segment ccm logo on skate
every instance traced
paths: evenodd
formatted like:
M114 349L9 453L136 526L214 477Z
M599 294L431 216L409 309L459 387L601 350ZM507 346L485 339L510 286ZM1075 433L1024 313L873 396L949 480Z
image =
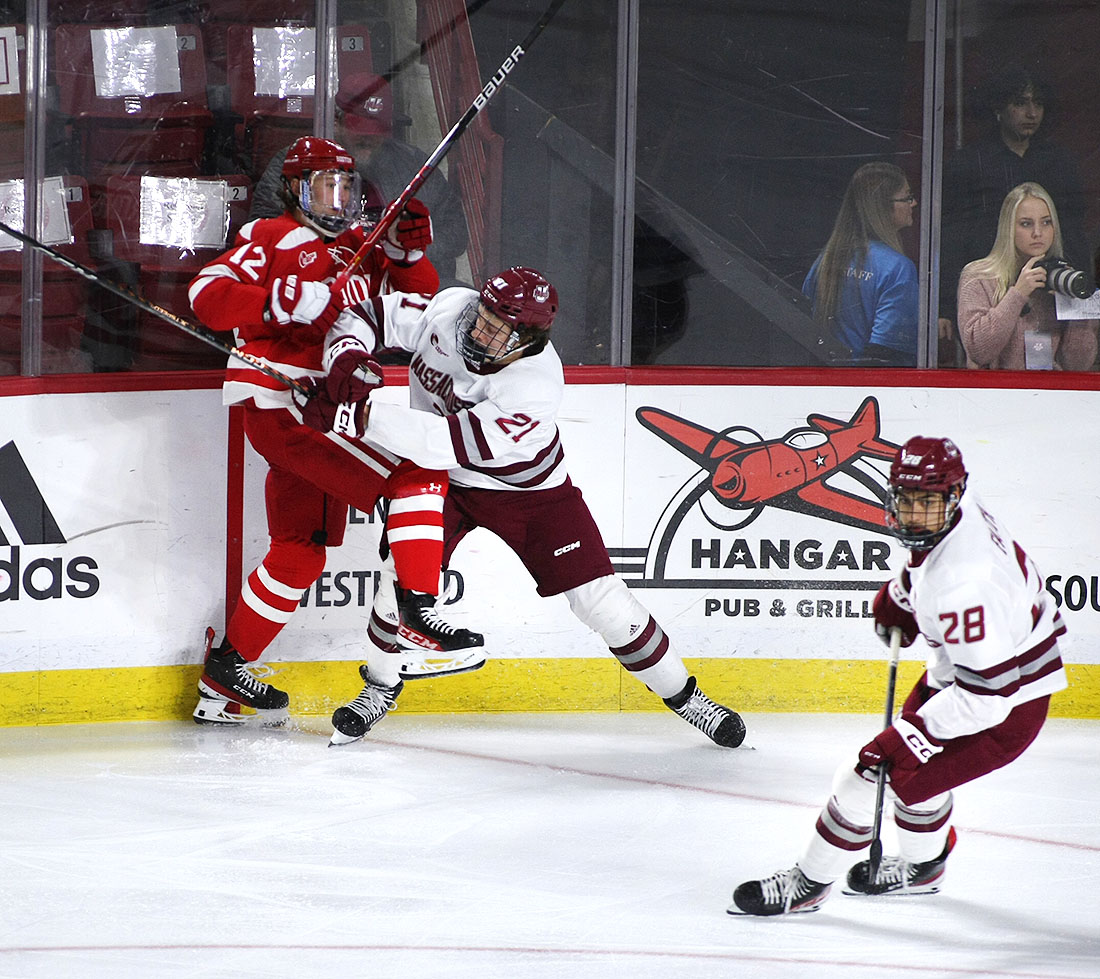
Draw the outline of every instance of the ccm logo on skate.
M577 549L581 546L581 542L578 540L559 548L553 552L553 556L557 557L576 549Z
M101 580L91 571L99 566L90 556L76 556L66 563L60 558L41 558L31 561L21 570L20 547L11 547L9 559L0 559L0 602L20 600L21 592L31 599L38 600L61 598L67 595L74 598L90 598L98 592Z

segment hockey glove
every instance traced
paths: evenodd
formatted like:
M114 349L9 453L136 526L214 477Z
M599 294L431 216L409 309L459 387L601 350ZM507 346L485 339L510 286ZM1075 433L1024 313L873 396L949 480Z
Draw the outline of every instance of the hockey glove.
M316 380L309 378L302 381L313 393L304 396L296 393L294 397L301 411L303 424L325 434L332 433L344 435L350 438L362 438L365 432L365 401L351 403L333 401L328 395L323 384L318 384Z
M371 356L362 351L348 350L336 357L331 366L325 382L326 392L330 400L339 403L349 403L365 401L375 389L385 385L382 366Z
M873 600L872 608L876 634L889 646L891 628L896 627L900 629L902 634L901 646L909 647L920 633L909 598L908 592L904 586L908 583L908 571L904 570L900 581L895 577L881 587Z
M921 766L943 749L943 744L928 733L919 714L906 712L859 751L859 764L866 768L874 768L885 763L890 771L890 779L895 788L907 781Z
M382 243L386 255L400 265L409 266L420 260L424 254L424 250L433 242L432 224L428 207L416 198L411 198L395 222L390 226Z
M342 310L338 296L334 296L328 283L301 280L296 274L274 280L270 300L270 315L279 324L291 328L294 339L306 346L320 343Z

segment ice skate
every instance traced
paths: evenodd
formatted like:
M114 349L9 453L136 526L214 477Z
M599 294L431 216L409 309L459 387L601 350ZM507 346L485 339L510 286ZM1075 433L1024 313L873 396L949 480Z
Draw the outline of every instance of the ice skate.
M214 630L208 627L204 657L204 671L198 683L199 701L193 713L194 722L234 725L258 723L264 726L278 726L287 722L289 697L286 693L257 678L255 671L270 669L249 664L238 651L224 641L218 649L213 648Z
M444 654L441 659L452 658L472 649L478 649L484 646L484 638L481 634L462 628L454 628L441 617L435 607L436 597L429 594L410 591L397 588L399 618L398 637L404 644L417 647L431 652ZM475 665L468 665L466 669L475 669L484 664L484 654Z
M956 832L951 827L944 849L938 857L930 861L912 863L901 857L884 857L874 881L870 881L870 861L863 861L853 866L849 871L843 893L851 895L871 896L878 895L913 895L938 893L944 876L946 861L956 842Z
M727 910L728 914L765 916L816 911L828 896L832 885L808 880L797 865L793 869L781 871L761 880L750 880L739 885L733 893L733 902Z
M404 684L400 679L392 688L376 682L369 675L368 666L360 665L359 671L365 685L359 695L348 704L337 709L332 716L334 730L330 740L330 746L349 744L360 739L395 706Z
M719 746L736 748L743 742L746 731L744 723L738 714L708 698L698 687L696 678L692 675L683 691L675 697L665 699L664 704L705 734Z

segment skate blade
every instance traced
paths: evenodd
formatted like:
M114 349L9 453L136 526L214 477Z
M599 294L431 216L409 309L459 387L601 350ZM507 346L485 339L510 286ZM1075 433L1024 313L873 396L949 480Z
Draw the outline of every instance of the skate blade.
M940 885L935 885L904 888L895 888L878 892L861 891L850 889L845 885L841 890L844 895L869 898L882 897L913 897L934 894L940 892Z
M428 657L404 661L399 668L399 675L402 680L407 680L451 676L474 671L483 667L488 660L481 649L475 648L458 655L442 657Z
M192 715L195 722L199 724L217 724L227 726L243 726L282 727L287 723L289 715L287 709L271 710L257 710L233 701L218 700L201 698Z
M354 736L346 735L334 729L330 738L329 747L342 746L360 741L366 735Z

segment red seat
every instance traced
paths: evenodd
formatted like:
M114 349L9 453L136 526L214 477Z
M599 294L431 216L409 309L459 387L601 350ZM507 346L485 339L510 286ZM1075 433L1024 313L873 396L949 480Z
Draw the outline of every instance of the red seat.
M80 351L88 296L87 281L46 256L43 266L42 308L43 370L48 373L86 371L91 364ZM91 265L87 234L93 229L87 182L81 177L65 176L45 178L39 191L45 219L36 236L45 244L85 265ZM0 245L0 365L14 374L19 372L23 313L22 266L22 245L3 235L4 240ZM0 182L0 208L5 213L4 221L18 230L22 230L23 179Z
M297 23L303 26L314 26L316 6L315 0L229 0L218 2L195 3L195 15L205 40L209 82L213 85L226 84L227 30L230 25L240 24L273 26L279 24Z
M227 28L227 76L232 110L243 119L245 151L254 175L260 174L274 154L299 137L314 132L315 32L313 28L286 26L265 27L239 24ZM337 77L373 70L369 32L364 24L347 24L337 27Z
M155 171L183 175L201 173L206 133L214 120L207 104L205 61L202 35L194 24L145 27L77 24L60 24L54 31L53 62L61 112L69 124L76 149L74 167L87 175L95 195L110 175Z
M197 270L226 249L248 217L252 183L244 176L185 178L146 175L109 178L105 198L106 224L112 234L114 259L138 265L138 282L143 298L175 315L195 323L186 290ZM139 313L133 370L205 369L225 366L226 355L143 309Z
M22 24L0 28L0 180L23 176L25 104L24 88L25 68L25 30Z

